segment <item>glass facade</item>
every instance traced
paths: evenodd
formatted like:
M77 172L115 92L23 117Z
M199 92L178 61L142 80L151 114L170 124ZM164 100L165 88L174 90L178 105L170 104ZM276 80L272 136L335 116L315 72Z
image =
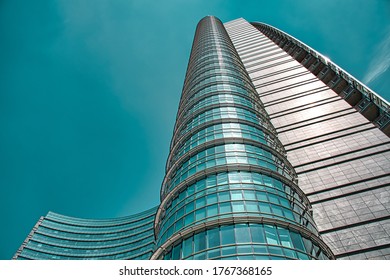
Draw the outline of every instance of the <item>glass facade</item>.
M296 183L297 176L295 170L286 158L284 147L279 140L261 101L222 23L216 17L206 17L198 24L186 75L166 169L166 173L161 190L161 203L156 215L155 225L156 247L152 259L333 259L333 254L319 237L317 229L310 211L311 205Z
M113 219L101 220L83 219L70 217L50 212L46 216L41 218L21 247L14 258L19 260L32 259L65 260L104 259L149 259L154 249L155 241L153 233L153 224L156 207L149 210L132 216Z
M388 104L331 63L319 70L321 60L316 52L288 35L268 25L257 23L250 24L241 18L223 25L216 17L209 16L202 19L197 27L188 65L160 193L161 205L147 211L127 217L103 220L78 219L50 212L40 219L15 255L13 259L136 259L191 260L214 259L255 260L259 259L274 260L287 259L318 260L358 258L390 258L389 190L390 148L388 138L382 131L389 135ZM356 97L366 94L370 102L357 102ZM378 118L370 120L375 114L374 105L378 107Z

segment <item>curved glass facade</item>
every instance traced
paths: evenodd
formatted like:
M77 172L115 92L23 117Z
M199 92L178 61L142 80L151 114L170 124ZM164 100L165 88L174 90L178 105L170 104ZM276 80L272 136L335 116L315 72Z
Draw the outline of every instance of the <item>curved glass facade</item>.
M19 250L13 259L43 259L60 260L83 259L149 259L154 249L153 223L156 207L149 210L135 215L114 219L101 220L83 219L66 216L50 212L40 220L30 235Z
M217 18L209 16L202 19L197 26L166 165L166 171L160 192L160 206L141 213L121 218L102 220L79 219L50 212L39 221L15 255L13 259L162 259L166 260L189 259L276 259L334 259L333 253L321 238L313 217L311 203L299 186L295 169L287 158L285 149L272 124L263 104L243 63L235 48L224 26ZM265 56L267 64L275 59Z
M166 168L166 173L161 190L161 204L157 212L155 222L156 250L153 255L152 259L333 259L333 254L319 237L317 229L310 211L311 207L308 200L296 184L296 174L291 164L287 161L284 148L280 142L249 77L222 23L216 17L206 17L198 24L190 58Z

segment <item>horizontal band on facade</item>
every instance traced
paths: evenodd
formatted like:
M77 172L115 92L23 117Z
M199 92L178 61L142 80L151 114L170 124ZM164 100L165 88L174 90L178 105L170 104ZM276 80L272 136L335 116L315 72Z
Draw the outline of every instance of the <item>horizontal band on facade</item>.
M346 135L354 134L373 129L376 127L369 122L364 122L366 123L356 125L341 129L332 131L330 132L303 139L298 141L293 142L283 145L286 147L299 144L300 143L313 140L319 138L330 136L330 137L325 139L314 142L310 142L310 143L299 146L298 146L291 148L286 148L286 151L290 151L306 147L315 144L323 143L324 142L343 137ZM366 125L371 125L368 127L364 128L360 130L348 131L353 129L360 128ZM345 131L345 134L334 136L331 135L335 134L340 133Z
M230 95L239 97L243 98L247 100L259 108L259 111L261 111L262 115L267 116L269 116L268 115L264 109L260 109L262 108L262 104L256 93L248 92L248 94L241 93L237 91L229 90L224 91L220 90L216 90L218 91L213 91L203 95L201 95L193 99L186 104L183 108L179 108L180 110L178 113L175 125L175 129L182 122L183 116L183 115L189 113L187 112L193 108L197 103L212 96L221 96ZM233 104L235 103L231 103L229 104Z
M312 205L304 193L298 186L295 182L289 180L280 174L271 170L258 166L252 165L248 165L227 164L206 169L200 172L195 173L195 174L183 181L174 188L165 194L161 193L161 202L156 214L154 223L155 233L155 237L157 238L159 230L159 225L160 217L166 204L172 199L181 191L191 185L202 179L206 178L207 176L216 174L224 172L235 171L244 171L257 173L266 175L280 181L285 184L294 189L297 193L303 200L307 206L310 211Z
M183 155L178 159L175 162L169 169L165 176L162 186L167 183L166 178L169 178L172 172L177 171L174 169L182 164L186 160L187 160L194 155L201 152L206 149L225 144L247 144L258 147L267 151L276 156L287 166L294 172L294 167L287 160L285 155L272 148L267 145L254 140L252 140L245 138L241 138L232 137L228 138L221 138L206 142L189 151Z
M243 217L232 217L213 220L189 227L175 234L167 239L165 243L161 245L156 249L151 257L152 261L158 259L160 255L164 253L179 240L183 240L191 235L209 228L211 228L223 225L229 225L243 223L267 224L280 226L289 229L293 230L300 233L305 237L317 243L330 259L334 259L335 258L332 252L322 239L305 228L300 226L274 219L267 218L263 217L254 217L247 216Z
M267 128L266 127L254 122L236 118L220 118L222 119L218 119L206 122L199 125L187 132L181 135L177 138L175 143L172 141L171 143L170 154L168 158L168 162L170 161L171 157L172 151L175 151L178 147L179 146L183 144L189 139L190 139L192 135L208 127L213 125L222 124L235 123L242 124L254 127L262 131L267 135L271 135L275 142L278 142L282 147L282 145L279 139L277 139L276 132L277 131L272 131Z
M248 106L235 103L215 103L217 104L212 104L201 108L197 110L192 114L187 116L183 119L181 119L178 123L178 125L174 131L174 136L179 134L185 125L187 125L190 120L195 118L201 114L216 108L240 108L252 113L256 115L259 119L268 124L267 127L272 126L269 120L268 118L267 120L267 115L263 116L258 112L260 111L253 108L248 107ZM175 137L173 137L173 142L175 139Z

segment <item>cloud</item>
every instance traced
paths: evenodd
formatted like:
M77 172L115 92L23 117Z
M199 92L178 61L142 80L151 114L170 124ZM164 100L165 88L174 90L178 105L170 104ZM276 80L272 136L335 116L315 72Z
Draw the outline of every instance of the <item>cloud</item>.
M389 69L390 65L390 27L386 35L383 40L377 47L375 52L377 55L373 57L370 64L368 68L368 70L364 78L363 79L364 84L368 84L372 82L382 75L385 72Z

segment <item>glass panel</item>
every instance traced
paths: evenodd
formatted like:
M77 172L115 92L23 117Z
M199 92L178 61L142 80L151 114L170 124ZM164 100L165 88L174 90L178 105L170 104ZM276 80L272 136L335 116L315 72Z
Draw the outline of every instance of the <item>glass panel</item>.
M243 199L241 191L235 191L231 192L232 201L233 200L241 200Z
M245 211L243 201L239 201L241 202L234 202L232 203L233 211L234 212L243 212Z
M189 203L185 206L185 209L186 213L189 213L194 210L194 205L193 201Z
M209 194L211 195L207 195L207 204L209 204L216 203L217 201L217 195L215 194Z
M222 203L219 205L220 209L220 214L225 213L230 213L231 211L231 207L230 202L226 202Z
M248 212L258 212L258 203L253 201L246 201L246 207Z
M265 240L265 236L264 232L263 227L262 225L252 224L249 225L250 229L253 243L266 243Z
M205 205L206 204L206 200L205 197L202 197L196 200L196 208L198 209Z
M192 253L192 237L188 238L183 241L183 245L182 252L183 258L187 257L188 256Z
M298 253L298 258L302 260L309 260L310 259L309 256L305 255L307 254L299 253L298 251L297 255Z
M235 233L236 243L250 243L251 241L250 232L247 224L238 224L236 225L235 226Z
M262 192L256 192L257 198L258 200L263 201L268 201L268 199L266 193Z
M197 260L204 260L206 255L206 252L202 252L202 253L194 255L194 258L192 259Z
M285 229L279 228L278 227L279 238L280 236L281 245L287 247L292 248L292 240L291 242L289 231Z
M276 230L273 226L265 225L264 226L266 237L267 243L271 245L279 245L279 242Z
M219 228L215 228L207 231L207 234L208 248L211 248L216 247L220 245L220 233Z
M282 248L278 247L270 246L268 248L270 254L279 255L283 255L283 253Z
M286 256L288 256L288 257L296 259L297 257L297 255L295 251L290 249L283 248L283 250Z
M184 222L186 226L190 224L194 221L194 213L192 213L188 214L186 217L185 215L185 220Z
M305 251L302 240L302 237L298 233L291 231L290 234L291 238L295 248L300 250Z
M196 221L198 221L204 219L206 216L206 210L205 208L201 208L203 209L196 210Z
M195 252L197 252L205 249L206 247L206 236L204 231L196 234L195 233L194 240L194 247Z
M219 200L220 202L225 201L229 201L230 199L230 197L229 192L228 192L224 191L226 192L221 192L218 194L219 198Z
M221 236L222 240L221 245L234 244L235 244L234 231L234 230L233 226L223 226L225 227L221 227Z
M310 254L312 250L312 242L309 240L305 238L303 238L304 245L306 249L306 252Z
M253 191L246 190L245 189L244 194L245 199L250 200L256 200L255 192Z
M265 213L271 213L270 206L266 203L264 203L260 202L259 205L260 208L260 212Z
M208 257L209 259L217 257L221 256L220 255L220 248L216 249L215 249L208 251Z
M240 245L242 246L237 246L237 253L240 254L245 254L252 253L252 246L248 245Z
M231 255L235 255L236 253L236 248L232 246L228 247L226 247L222 248L222 256Z
M254 245L253 248L255 253L260 254L268 254L268 251L267 246L259 245Z
M214 216L218 214L218 205L216 204L214 204L207 207L207 216L209 217Z
M181 243L180 243L174 247L172 251L172 259L174 260L178 260L180 259L180 255Z

